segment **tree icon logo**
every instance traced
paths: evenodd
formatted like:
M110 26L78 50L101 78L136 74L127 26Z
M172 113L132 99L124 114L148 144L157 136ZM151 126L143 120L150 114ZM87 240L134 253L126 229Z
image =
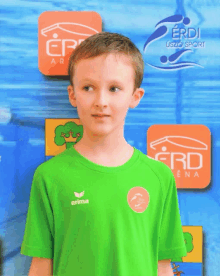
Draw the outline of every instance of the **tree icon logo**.
M82 137L83 133L83 127L82 125L78 125L74 122L67 122L67 123L63 125L59 125L55 128L55 132L54 143L58 146L66 145L66 149L73 147Z

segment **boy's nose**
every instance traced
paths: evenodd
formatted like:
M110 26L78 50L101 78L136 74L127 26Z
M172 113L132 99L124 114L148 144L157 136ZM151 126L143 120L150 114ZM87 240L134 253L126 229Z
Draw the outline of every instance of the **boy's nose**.
M103 91L98 91L96 94L95 101L94 99L94 104L100 106L100 105L102 106L106 106L108 103L108 98L106 94L106 91L102 90Z

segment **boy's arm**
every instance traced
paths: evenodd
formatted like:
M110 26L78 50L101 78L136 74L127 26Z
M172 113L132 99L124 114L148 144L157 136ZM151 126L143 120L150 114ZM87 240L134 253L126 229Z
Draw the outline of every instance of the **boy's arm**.
M28 276L52 276L53 274L53 259L46 258L34 257L33 256Z
M172 260L161 260L159 261L158 262L158 276L171 276L175 275L173 273L173 269L172 269L170 261Z

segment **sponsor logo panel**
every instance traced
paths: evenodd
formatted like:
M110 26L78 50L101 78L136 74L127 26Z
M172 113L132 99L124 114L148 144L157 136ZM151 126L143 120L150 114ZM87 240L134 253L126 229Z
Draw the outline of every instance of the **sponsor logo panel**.
M211 134L209 128L203 125L152 125L147 132L147 154L151 157L164 163L171 168L176 180L177 188L190 188L188 189L196 188L201 189L206 187L210 184L211 176Z
M66 149L70 147L72 147L82 138L83 132L83 127L80 122L80 119L76 118L77 119L45 119L45 155L48 156L54 156L60 153Z
M173 270L174 275L180 275L178 276L187 275L192 275L199 276L203 275L203 237L202 226L182 226L185 243L186 248L187 252L187 256L185 257L179 257L173 258L171 259L171 263Z
M203 66L196 62L198 58L194 58L194 53L198 50L205 48L205 41L201 37L201 29L194 26L192 21L189 17L178 14L169 16L159 21L155 26L155 31L149 36L144 45L143 49L146 54L147 62L146 64L158 70L169 71L179 70L197 67L203 68ZM159 48L158 52L153 60L149 60L151 57L150 52L155 56L155 50L156 48L151 45L153 44L160 47Z
M39 70L44 74L49 76L56 75L68 75L68 63L70 55L75 48L83 41L90 36L102 31L102 21L101 17L97 12L91 11L47 11L42 13L39 17L38 22L38 62Z

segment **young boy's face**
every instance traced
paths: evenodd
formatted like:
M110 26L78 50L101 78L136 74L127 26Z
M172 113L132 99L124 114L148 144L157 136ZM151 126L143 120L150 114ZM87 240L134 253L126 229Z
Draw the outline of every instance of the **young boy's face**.
M129 107L133 108L138 105L139 102L145 91L141 88L136 89L133 95L132 94L134 90L134 78L135 74L129 58L124 55L107 54L109 55L103 55L93 58L80 60L75 66L75 73L73 78L74 90L72 86L68 86L69 99L71 104L75 107L77 107L79 117L85 131L94 136L105 136L114 131L117 136L117 132L123 128L126 115ZM102 113L108 116L100 117L95 117L94 114Z

